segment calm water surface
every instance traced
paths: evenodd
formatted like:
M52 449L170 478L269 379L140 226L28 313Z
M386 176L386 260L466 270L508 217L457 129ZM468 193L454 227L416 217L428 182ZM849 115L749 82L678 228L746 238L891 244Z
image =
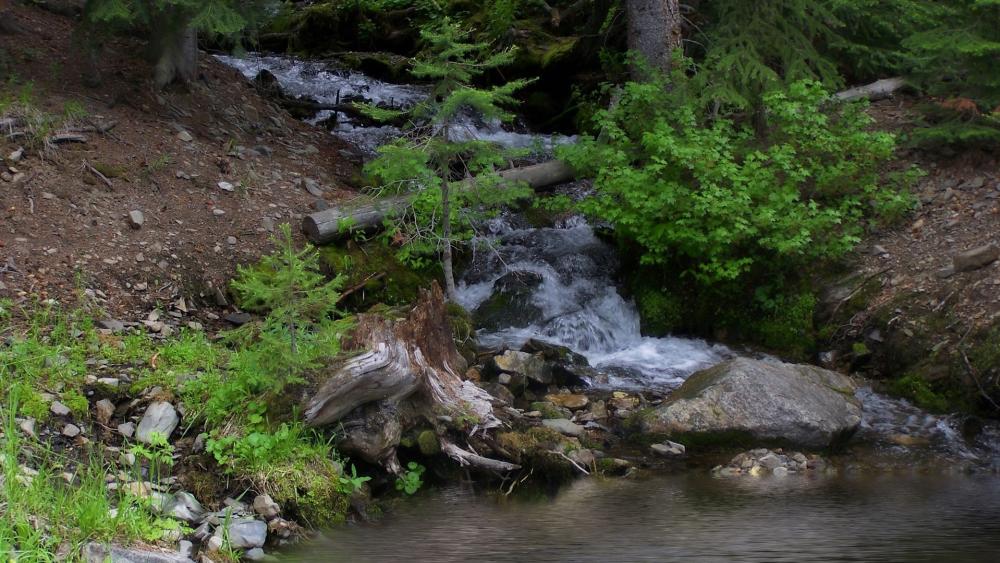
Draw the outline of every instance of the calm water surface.
M319 539L283 556L286 561L414 562L645 561L895 561L1000 562L1000 478L995 475L936 475L928 476L870 475L823 477L716 478L696 473L636 480L580 480L551 498L501 501L457 489L429 492L395 508L381 522L331 530Z

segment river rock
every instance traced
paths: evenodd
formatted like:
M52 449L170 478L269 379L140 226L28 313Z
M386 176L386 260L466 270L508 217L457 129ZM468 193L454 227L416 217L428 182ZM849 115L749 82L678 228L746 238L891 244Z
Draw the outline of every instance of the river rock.
M543 278L539 273L528 271L512 271L499 278L494 282L491 296L471 313L476 327L491 330L512 326L527 326L541 319L543 315L541 309L533 303L533 292L543 282Z
M160 434L165 437L169 437L178 424L179 418L175 409L169 402L160 401L151 404L147 409L136 430L136 440L147 444L151 442L151 437L154 432Z
M838 373L813 366L737 358L694 374L643 422L644 432L672 435L694 434L751 438L762 441L777 441L807 447L826 447L849 438L859 426L862 412L860 402L854 397L854 385L850 379Z
M583 427L574 423L567 419L545 419L541 423L547 427L555 430L565 435L573 437L579 437L583 435L584 431Z
M677 457L685 455L686 450L685 446L681 444L667 440L662 443L653 444L650 448L650 451L655 455L663 457Z
M576 410L584 408L589 404L589 400L587 396L582 394L550 394L545 397L546 401L550 402L555 405L560 407L564 407L571 410Z
M49 409L51 413L57 416L66 416L70 414L70 409L65 405L59 401L56 400L51 403Z
M266 541L267 532L268 528L266 522L250 519L229 521L228 526L224 523L215 530L215 537L224 537L228 533L229 544L232 548L241 550L262 547Z
M508 350L502 354L494 357L494 363L497 368L502 371L522 375L539 383L546 384L553 383L551 366L540 356L518 351Z
M136 549L129 549L114 545L108 546L95 542L90 542L83 549L83 558L88 563L194 563L190 558L182 553L151 551Z
M167 503L164 510L165 515L191 523L199 522L205 514L204 508L192 494L185 492L178 492Z
M253 508L255 512L266 520L270 520L276 517L280 514L280 506L273 499L270 495L263 494L255 497L253 503Z

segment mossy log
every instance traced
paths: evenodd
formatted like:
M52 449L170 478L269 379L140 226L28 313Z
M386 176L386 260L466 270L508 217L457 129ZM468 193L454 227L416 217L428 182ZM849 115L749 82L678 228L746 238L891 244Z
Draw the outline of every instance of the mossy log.
M356 231L371 231L379 229L387 217L406 208L413 199L412 193L374 201L367 199L365 203L344 207L334 207L307 215L303 221L303 230L312 242L319 244L330 242ZM534 189L537 189L572 180L575 176L573 169L563 161L553 160L537 164L509 169L498 173L506 182L524 182ZM463 181L458 184L468 186L471 181Z
M355 329L342 345L345 352L358 351L356 355L329 367L321 375L325 381L307 401L304 415L307 425L320 426L343 421L346 437L346 450L370 462L380 464L392 473L402 472L394 451L403 433L423 422L439 429L442 434L448 431L465 432L471 425L471 433L490 430L502 424L493 411L493 398L485 391L459 376L467 364L454 346L443 294L436 282L430 289L422 291L418 304L401 320L372 313L359 315ZM444 452L462 464L493 470L510 470L518 466L472 454L453 445Z

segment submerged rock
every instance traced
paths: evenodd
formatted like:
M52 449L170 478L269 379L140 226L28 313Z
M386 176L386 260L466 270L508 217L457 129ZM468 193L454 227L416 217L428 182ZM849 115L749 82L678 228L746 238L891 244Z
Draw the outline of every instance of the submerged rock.
M737 358L694 374L649 416L644 417L642 425L644 432L674 436L699 436L713 440L740 439L779 442L807 447L823 448L843 441L851 436L861 423L861 404L854 396L854 385L850 379L838 373L813 366L760 361L746 358Z
M502 276L493 283L493 291L489 299L482 303L473 313L474 324L481 329L496 330L511 326L528 326L542 319L542 310L533 301L533 295L538 286L542 285L543 279L540 274L530 271L512 271Z

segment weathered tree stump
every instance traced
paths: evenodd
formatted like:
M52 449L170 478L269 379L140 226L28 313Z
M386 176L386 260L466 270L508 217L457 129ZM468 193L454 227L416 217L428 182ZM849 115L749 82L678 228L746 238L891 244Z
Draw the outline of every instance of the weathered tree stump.
M357 351L356 355L326 369L324 382L306 403L305 422L313 427L342 422L344 429L346 450L372 463L378 463L394 474L401 471L395 452L401 436L408 429L423 423L435 428L440 434L485 432L502 424L493 411L493 397L471 382L462 380L460 374L467 365L455 347L441 288L435 283L430 289L422 291L418 303L404 318L396 319L373 313L359 315L357 326L343 345L344 352ZM494 471L505 471L520 467L464 450L450 441L442 440L444 452L461 464Z

